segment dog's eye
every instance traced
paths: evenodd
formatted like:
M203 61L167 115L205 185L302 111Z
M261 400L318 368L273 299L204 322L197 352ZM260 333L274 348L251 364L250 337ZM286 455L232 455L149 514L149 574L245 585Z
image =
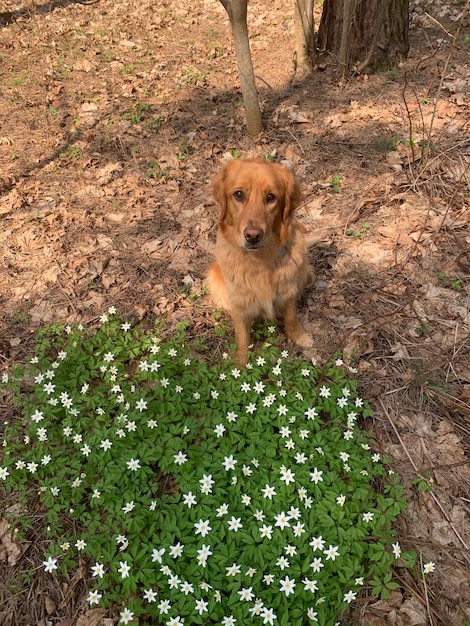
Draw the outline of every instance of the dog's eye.
M245 197L244 193L242 190L238 190L233 193L233 197L238 201L243 201Z
M276 196L272 193L268 193L266 197L266 201L267 203L271 203L275 201L276 200Z

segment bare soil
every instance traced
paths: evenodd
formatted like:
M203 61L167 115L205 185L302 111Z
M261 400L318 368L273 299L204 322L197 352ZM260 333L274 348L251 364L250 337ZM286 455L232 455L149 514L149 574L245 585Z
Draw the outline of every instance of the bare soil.
M410 57L402 67L339 80L334 57L322 56L318 70L306 78L293 75L293 5L276 0L260 0L249 7L252 50L266 129L256 140L247 137L229 24L222 6L214 0L100 0L92 5L63 0L42 4L3 0L0 6L0 353L2 368L30 355L36 328L56 320L93 322L112 304L125 316L149 321L161 315L171 323L188 318L193 336L204 336L220 351L213 308L203 290L205 271L212 258L217 212L208 192L208 182L228 155L269 157L292 165L302 183L306 200L298 215L318 241L310 252L317 279L301 299L301 319L316 341L315 356L321 361L340 351L346 360L359 359L360 389L375 409L373 426L384 451L393 456L406 486L409 508L400 525L400 545L437 564L433 574L395 572L401 588L386 601L363 597L352 609L350 624L461 626L470 622L470 209L470 26L467 3L452 0L430 3L413 0ZM4 528L0 534L0 624L15 625L110 626L114 615L86 609L83 573L58 590L37 573L32 579L25 573L42 561L34 543L17 553Z

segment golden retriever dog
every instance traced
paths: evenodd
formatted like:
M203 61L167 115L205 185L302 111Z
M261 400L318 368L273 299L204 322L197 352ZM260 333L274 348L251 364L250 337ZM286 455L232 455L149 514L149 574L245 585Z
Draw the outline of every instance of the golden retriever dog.
M256 158L228 161L212 182L212 193L220 208L214 262L208 270L207 284L215 304L230 312L234 324L237 362L241 365L246 364L252 322L257 318L273 319L278 316L283 318L286 333L291 340L302 347L312 347L312 340L298 321L296 302L299 294L312 275L306 256L306 246L301 227L293 213L302 201L302 193L295 175L286 166Z

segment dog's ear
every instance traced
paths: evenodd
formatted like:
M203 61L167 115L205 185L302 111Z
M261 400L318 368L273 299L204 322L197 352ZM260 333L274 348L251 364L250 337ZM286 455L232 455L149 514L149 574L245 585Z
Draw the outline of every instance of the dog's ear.
M221 222L225 219L227 212L226 182L227 172L230 164L227 163L218 173L212 180L210 186L211 191L214 199L219 206L219 222Z
M284 207L282 213L282 219L280 235L281 243L287 240L290 234L290 224L292 213L303 202L303 195L298 180L291 170L284 166L283 167L283 175L285 187Z

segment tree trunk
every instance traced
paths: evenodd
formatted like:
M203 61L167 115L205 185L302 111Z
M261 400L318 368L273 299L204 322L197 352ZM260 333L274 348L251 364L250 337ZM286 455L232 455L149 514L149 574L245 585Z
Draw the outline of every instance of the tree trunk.
M295 41L296 69L305 72L311 72L315 59L315 44L314 21L314 0L294 0Z
M393 67L407 58L409 47L408 31L409 27L409 0L325 0L319 28L318 39L319 48L332 53L339 63L343 76L351 69L361 72L370 66L380 69Z
M263 128L262 119L251 56L247 24L247 0L220 0L227 12L230 20L234 43L235 53L246 116L247 131L250 136L257 136Z

